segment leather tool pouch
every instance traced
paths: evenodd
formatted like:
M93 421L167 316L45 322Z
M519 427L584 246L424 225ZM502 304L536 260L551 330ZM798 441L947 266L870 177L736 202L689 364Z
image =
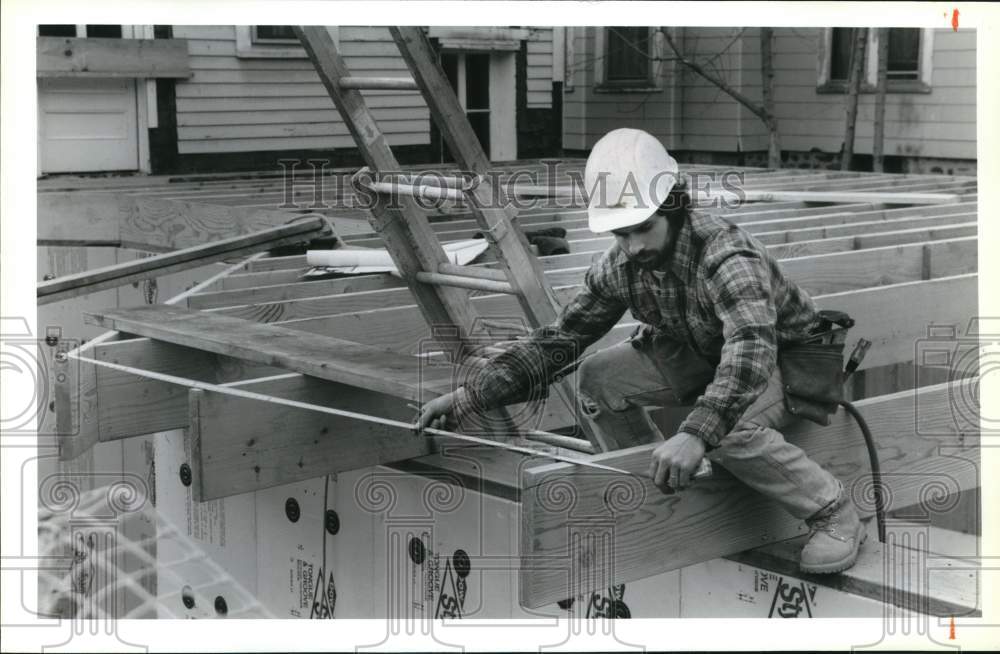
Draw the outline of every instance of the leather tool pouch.
M778 364L783 378L785 406L790 413L825 426L829 424L831 415L836 412L839 402L843 400L843 386L845 381L843 356L847 331L855 323L845 313L821 311L819 327L804 341L783 344L779 349Z

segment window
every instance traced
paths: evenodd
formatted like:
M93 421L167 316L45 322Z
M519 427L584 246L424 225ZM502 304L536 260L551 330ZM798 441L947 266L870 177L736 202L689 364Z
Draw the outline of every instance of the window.
M829 80L847 82L850 74L851 57L855 36L855 28L833 28L831 39L831 48L829 68Z
M655 28L643 27L618 27L596 28L594 66L595 91L609 93L646 92L659 90L658 85L659 67L653 65L653 61L660 59L663 46Z
M123 38L123 31L121 25L111 25L104 24L100 25L38 25L38 36L45 37L59 37L114 38L119 39Z
M650 60L649 49L650 41L648 27L613 27L607 29L606 52L606 82L610 84L643 85L649 83Z
M269 26L253 26L252 37L253 44L298 44L299 40L295 34L291 26L284 26L273 25Z
M253 26L235 26L238 58L298 58L303 59L309 58L291 26L278 25L257 25ZM339 45L338 27L328 27L334 42Z
M893 28L888 31L889 36L888 43L888 57L887 76L888 80L919 80L920 54L920 29L914 28Z
M77 37L77 29L76 25L39 25L38 30L38 35L44 37Z
M890 28L884 31L888 34L887 91L891 93L929 93L931 89L933 41L933 29L905 28ZM855 28L832 28L824 31L819 50L820 61L817 93L843 93L847 90L855 32ZM879 38L882 31L877 28L870 28L865 46L861 92L866 93L874 92L877 87Z

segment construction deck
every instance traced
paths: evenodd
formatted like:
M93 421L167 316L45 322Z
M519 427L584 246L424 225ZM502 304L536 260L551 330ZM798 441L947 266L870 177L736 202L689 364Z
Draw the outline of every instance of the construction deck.
M540 453L556 451L636 472L620 480L567 463L419 438L396 426L359 424L327 410L354 411L400 421L413 420L412 403L448 390L456 371L445 359L404 282L387 273L305 281L306 257L296 254L216 264L221 274L166 306L93 311L95 322L115 331L72 353L81 363L55 393L59 419L78 430L63 439L62 456L69 460L101 442L182 429L195 498L203 502L385 463L407 473L448 478L465 487L519 506L519 602L524 607L542 607L580 592L644 578L797 536L802 527L723 471L681 496L664 496L643 476L651 445L591 455L537 443ZM874 344L850 390L876 435L892 510L925 503L928 479L944 483L949 495L975 491L980 484L978 415L951 411L953 397L972 395L978 369L956 370L920 359L923 349L961 354L976 346L967 337L977 315L977 189L973 178L742 168L748 193L808 192L839 193L837 202L761 201L718 210L756 236L821 307L846 311L858 321L848 343L862 336ZM91 180L56 178L39 182L39 244L52 246L112 245L168 252L284 224L306 213L324 215L347 244L380 248L381 237L369 229L363 210L347 207L350 171L328 171L318 198L308 174L293 185L295 206L289 206L286 179L271 175L219 175ZM562 304L574 295L590 262L613 242L587 231L585 211L577 206L538 206L518 212L521 229L566 228L571 253L540 258L544 275ZM863 497L868 471L862 437L848 417L838 414L830 426L796 425L788 436ZM431 228L442 242L471 238L480 229L460 205L430 212ZM468 291L469 300L481 316L510 323L520 316L515 297ZM571 408L549 400L532 428L569 433L576 421ZM540 161L503 167L537 172L533 185L563 185ZM621 342L636 325L628 314L595 348ZM957 605L975 611L966 588L933 606L954 613ZM953 195L950 201L927 204L904 203L910 193ZM483 341L510 339L517 331L484 325ZM682 173L719 174L723 167L687 165ZM670 430L680 416L656 412L661 427ZM580 170L583 161L563 161L561 171ZM497 268L487 257L476 267Z

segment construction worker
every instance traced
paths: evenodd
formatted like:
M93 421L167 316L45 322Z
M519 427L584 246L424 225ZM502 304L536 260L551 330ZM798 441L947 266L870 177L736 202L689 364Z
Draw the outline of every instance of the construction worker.
M628 341L584 357L577 378L583 408L600 431L627 445L659 442L652 453L648 475L665 492L686 488L706 453L744 483L773 500L810 526L810 536L800 555L800 568L807 573L835 573L854 565L865 531L842 483L782 437L781 429L798 418L788 410L778 354L783 345L809 339L820 321L812 299L787 277L759 241L728 221L691 208L690 197L679 180L677 164L656 137L636 129L616 129L597 141L587 161L584 178L591 195L587 213L593 233L613 233L616 242L586 272L582 291L566 305L555 323L532 333L495 358L457 390L425 404L415 426L446 428L462 424L462 417L525 400L532 392L523 361L537 361L546 380L608 332L628 310L644 327ZM686 405L694 405L673 436L665 440L643 406Z

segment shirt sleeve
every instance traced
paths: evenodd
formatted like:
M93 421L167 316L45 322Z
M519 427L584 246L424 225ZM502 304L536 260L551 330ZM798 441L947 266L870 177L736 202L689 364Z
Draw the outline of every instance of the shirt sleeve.
M562 310L554 324L536 329L528 336L517 342L471 374L464 384L468 399L477 411L489 410L510 404L546 397L548 387L558 372L578 359L586 349L610 330L626 312L626 304L613 289L609 265L605 256L586 272L581 290Z
M707 289L718 316L722 322L724 342L716 375L679 429L697 436L711 446L717 446L720 440L733 429L739 418L764 390L777 361L776 311L767 264L753 248L730 248L725 253L718 249L713 255L711 243L705 257L708 267Z

